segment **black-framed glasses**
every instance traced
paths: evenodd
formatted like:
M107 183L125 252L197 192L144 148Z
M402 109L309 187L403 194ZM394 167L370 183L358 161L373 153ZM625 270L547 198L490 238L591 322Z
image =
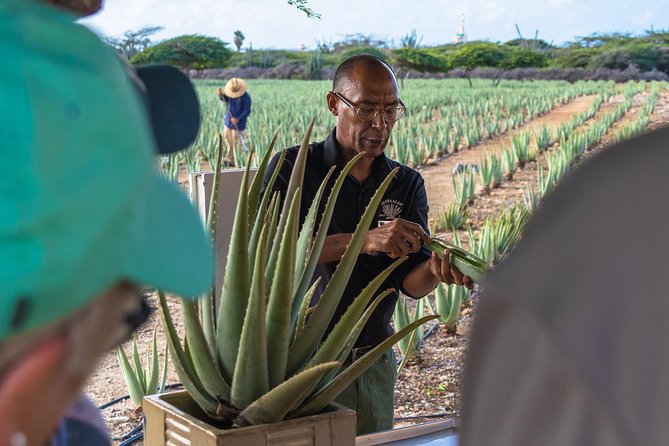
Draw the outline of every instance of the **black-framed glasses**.
M373 121L379 113L379 108L367 105L356 105L337 92L332 91L332 93L344 103L355 111L356 116L362 121L367 122ZM400 119L403 116L407 109L400 99L398 105L390 105L383 108L383 117L388 122L393 123Z

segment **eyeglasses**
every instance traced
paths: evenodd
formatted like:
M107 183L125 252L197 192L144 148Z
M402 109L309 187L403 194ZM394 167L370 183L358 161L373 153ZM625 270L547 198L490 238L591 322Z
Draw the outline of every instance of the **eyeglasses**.
M344 103L355 111L356 116L362 121L367 122L373 121L379 113L378 107L374 107L367 105L356 105L352 103L339 93L333 91L332 93ZM399 99L399 105L390 105L383 108L383 118L388 122L393 123L401 118L407 110L406 106Z

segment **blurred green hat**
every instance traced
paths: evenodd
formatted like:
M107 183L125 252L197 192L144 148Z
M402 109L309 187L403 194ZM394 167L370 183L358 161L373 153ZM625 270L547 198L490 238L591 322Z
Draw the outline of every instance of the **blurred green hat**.
M186 297L196 297L212 285L212 257L208 239L198 215L183 191L160 176L154 159L159 145L167 152L187 146L195 137L199 123L199 111L191 83L177 70L161 66L138 70L139 83L131 78L122 62L96 35L73 22L73 16L37 2L17 0L0 1L0 59L6 61L0 67L0 264L0 340L54 323L85 305L103 291L122 280L151 285Z

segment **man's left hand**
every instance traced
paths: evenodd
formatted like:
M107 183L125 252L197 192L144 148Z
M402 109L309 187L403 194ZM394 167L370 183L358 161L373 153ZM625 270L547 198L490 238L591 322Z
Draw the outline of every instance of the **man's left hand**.
M239 119L237 118L231 117L231 123L235 125L237 125L239 121Z
M455 266L450 263L450 252L446 249L442 258L440 259L436 252L433 252L428 264L431 273L441 282L443 282L449 285L453 284L462 285L469 289L473 289L474 283L468 276L464 276Z

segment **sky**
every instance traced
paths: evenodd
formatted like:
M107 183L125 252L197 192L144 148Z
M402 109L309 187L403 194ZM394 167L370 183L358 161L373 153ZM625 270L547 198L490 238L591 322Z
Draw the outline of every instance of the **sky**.
M255 49L299 49L303 45L307 50L316 48L318 42L334 43L351 34L371 35L378 39L396 44L414 28L423 45L434 45L452 42L460 27L461 17L465 16L465 32L468 40L506 41L518 37L515 25L519 27L523 37L532 38L538 30L538 37L558 45L594 33L627 32L638 34L650 29L669 29L669 0L608 1L602 0L357 0L310 0L307 5L321 15L321 19L307 18L305 14L281 0L105 0L104 10L81 22L98 32L111 37L120 37L125 31L138 29L147 25L164 27L153 38L154 42L184 34L199 34L218 37L234 48L232 43L234 30L241 30L245 37L243 49L251 45Z

